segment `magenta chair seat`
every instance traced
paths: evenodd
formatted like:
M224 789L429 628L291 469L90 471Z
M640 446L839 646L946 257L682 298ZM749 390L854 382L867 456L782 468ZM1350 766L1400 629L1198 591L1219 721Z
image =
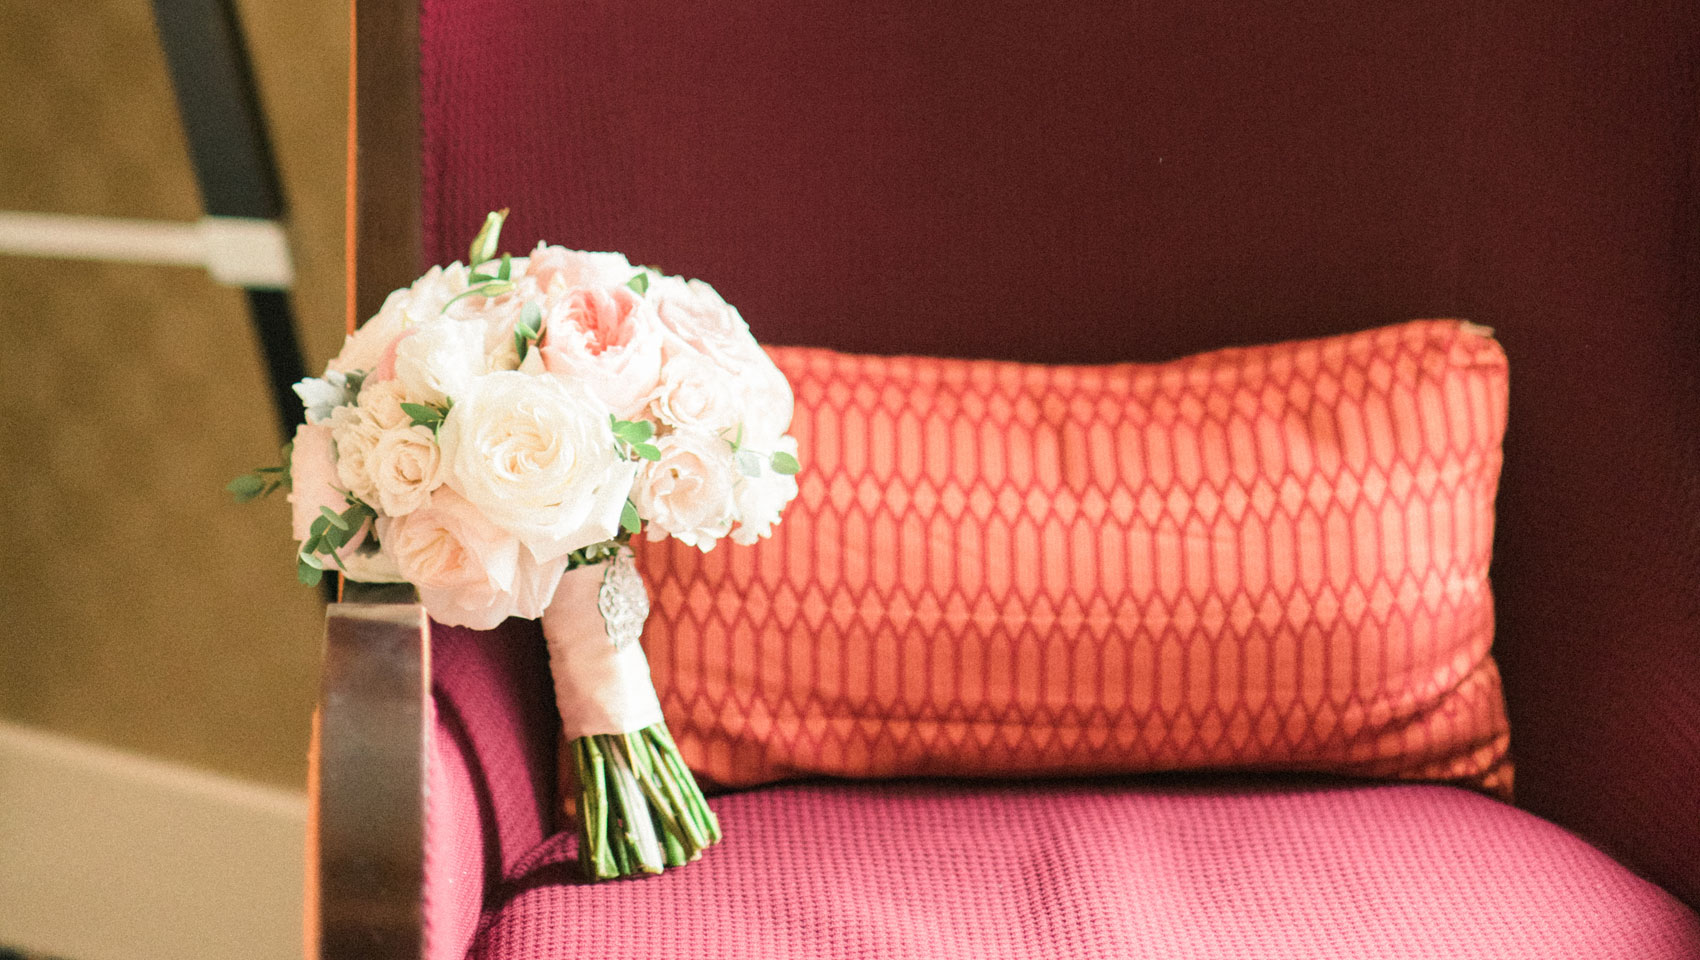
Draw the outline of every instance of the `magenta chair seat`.
M694 866L656 877L594 886L577 882L574 836L558 834L530 853L491 902L470 956L487 960L687 957L696 958L1209 958L1686 958L1700 956L1700 921L1686 906L1566 831L1528 813L1463 790L1437 786L1246 785L1194 787L1125 782L1072 785L814 784L763 789L716 800L729 839Z

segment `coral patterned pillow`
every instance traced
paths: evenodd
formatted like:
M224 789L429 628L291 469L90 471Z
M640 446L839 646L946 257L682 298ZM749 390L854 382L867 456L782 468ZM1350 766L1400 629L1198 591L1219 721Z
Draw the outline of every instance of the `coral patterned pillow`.
M704 554L670 541L639 549L654 608L644 638L664 710L686 759L709 782L736 787L801 776L1022 775L1234 768L1322 771L1357 776L1456 781L1508 796L1512 777L1499 678L1489 653L1494 620L1487 576L1507 398L1506 358L1481 327L1437 319L1324 339L1214 352L1159 365L1063 366L843 354L799 347L771 351L796 390L801 492L771 541Z

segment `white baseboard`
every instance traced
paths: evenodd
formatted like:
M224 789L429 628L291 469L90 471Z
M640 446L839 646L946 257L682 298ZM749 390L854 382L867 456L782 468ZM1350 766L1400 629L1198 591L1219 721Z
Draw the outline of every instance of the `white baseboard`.
M77 960L259 960L300 958L306 795L254 784L0 721L0 944Z

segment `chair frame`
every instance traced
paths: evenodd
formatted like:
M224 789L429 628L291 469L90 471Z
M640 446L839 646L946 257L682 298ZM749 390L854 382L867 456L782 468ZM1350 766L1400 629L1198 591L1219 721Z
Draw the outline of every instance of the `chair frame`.
M409 589L346 583L327 610L320 699L309 783L310 804L305 935L306 956L335 960L419 960L425 949L423 890L427 760L431 733L429 623ZM389 291L410 284L421 271L423 248L420 197L422 148L419 103L418 0L365 0L351 5L347 207L347 328L378 310Z

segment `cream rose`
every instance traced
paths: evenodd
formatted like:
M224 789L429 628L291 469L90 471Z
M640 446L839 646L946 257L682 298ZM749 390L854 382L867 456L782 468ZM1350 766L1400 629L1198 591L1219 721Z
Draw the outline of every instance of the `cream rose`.
M369 504L376 502L371 470L374 450L385 429L375 421L370 411L357 406L344 406L334 410L329 422L335 446L335 463L337 476L343 487L357 498Z
M393 557L400 573L418 588L421 600L432 618L444 624L491 630L509 616L537 618L548 605L565 569L565 557L546 563L537 562L514 536L491 522L482 511L451 489L444 486L433 493L425 505L401 517L380 519L379 534L385 551Z
M623 420L638 416L661 377L661 335L652 304L626 286L574 288L554 302L543 319L544 331L538 346L545 369L564 380L582 383Z
M395 378L410 401L438 405L463 393L472 379L489 371L486 355L486 333L482 323L440 317L418 324L413 333L399 340L395 353Z
M431 430L420 425L384 431L378 440L367 464L377 501L376 505L383 513L393 517L406 515L423 506L433 490L441 484L443 473L441 451Z
M693 351L676 353L662 367L660 382L648 399L648 408L661 423L678 428L694 428L711 433L732 429L745 417L733 389L741 386L721 367Z
M292 531L297 542L304 542L311 533L311 525L321 514L321 507L341 513L347 506L345 492L337 487L337 468L331 429L328 425L302 425L297 428L291 456L291 492L288 497L292 510ZM403 579L388 555L371 549L366 543L367 531L364 527L338 552L349 579L365 582L395 582Z
M402 385L395 381L366 384L359 393L357 404L362 414L380 429L387 431L409 426L412 418L399 406L406 397Z
M739 476L734 491L734 503L738 524L730 536L734 543L749 545L770 535L773 526L778 523L783 509L797 495L798 485L795 476L777 473L765 462L762 470L757 477ZM786 436L771 444L751 446L769 452L783 452L796 457L798 444L794 438Z
M729 531L735 518L734 487L737 476L729 443L717 436L693 430L679 430L654 441L660 452L660 460L644 463L631 498L647 525L648 538L656 541L668 535L706 552Z
M401 408L402 387L394 381L364 384L356 404L334 409L328 422L335 442L336 473L344 488L362 501L375 506L378 502L375 477L377 445L386 433L407 428L412 420Z
M539 561L551 561L569 552L614 537L636 467L617 455L610 429L608 408L584 390L573 388L554 377L540 377L505 370L477 378L456 402L442 425L438 438L448 473L447 482L496 525L515 535Z

